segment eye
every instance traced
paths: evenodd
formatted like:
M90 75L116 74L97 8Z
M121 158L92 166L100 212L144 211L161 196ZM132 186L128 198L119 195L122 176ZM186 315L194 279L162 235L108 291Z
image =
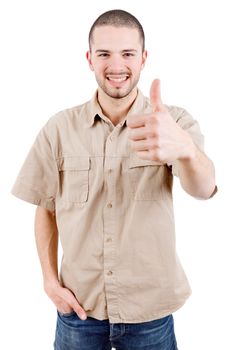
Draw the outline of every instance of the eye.
M100 57L108 57L110 55L107 53L101 53L97 56Z
M135 56L135 54L130 52L127 52L122 55L126 57L131 57Z

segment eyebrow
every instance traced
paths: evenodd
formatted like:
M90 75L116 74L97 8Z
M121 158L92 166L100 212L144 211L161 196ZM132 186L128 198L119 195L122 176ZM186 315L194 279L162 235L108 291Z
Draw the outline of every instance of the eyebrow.
M111 50L98 49L94 52L96 53L100 53L98 52L105 53L109 53L110 51ZM137 50L133 49L126 49L128 50L125 49L121 51L122 53L127 52L137 52Z

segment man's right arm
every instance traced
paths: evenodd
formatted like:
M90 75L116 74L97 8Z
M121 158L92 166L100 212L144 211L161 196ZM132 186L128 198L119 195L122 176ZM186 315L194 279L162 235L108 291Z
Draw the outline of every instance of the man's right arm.
M35 235L38 254L40 261L43 275L44 285L45 292L54 303L59 311L63 313L67 313L73 310L77 313L80 318L82 318L82 314L86 315L84 310L79 304L77 300L73 294L70 290L61 286L59 281L58 272L58 264L57 260L58 252L58 232L55 215L54 213L42 207L38 206L36 211L35 220Z

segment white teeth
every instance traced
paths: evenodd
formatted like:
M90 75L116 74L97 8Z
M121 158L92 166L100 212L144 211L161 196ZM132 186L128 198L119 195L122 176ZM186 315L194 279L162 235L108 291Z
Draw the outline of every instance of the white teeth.
M117 77L115 76L107 76L107 79L111 80L109 81L120 82L125 81L128 77L128 75L126 76Z
M109 78L111 77L107 78L112 81L118 82L122 82L122 81L126 80L126 77L122 78Z

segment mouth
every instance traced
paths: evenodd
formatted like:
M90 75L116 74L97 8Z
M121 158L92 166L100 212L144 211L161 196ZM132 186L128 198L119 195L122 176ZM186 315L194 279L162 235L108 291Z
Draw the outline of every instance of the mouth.
M123 76L123 74L119 75L107 74L106 76L107 80L111 81L109 82L117 83L121 83L127 80L128 80L129 76L128 74L124 74Z

